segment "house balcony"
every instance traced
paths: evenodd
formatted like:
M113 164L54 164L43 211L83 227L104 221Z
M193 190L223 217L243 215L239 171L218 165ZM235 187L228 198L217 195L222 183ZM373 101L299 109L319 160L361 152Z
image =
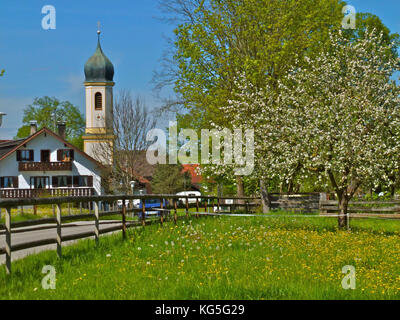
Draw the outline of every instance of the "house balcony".
M95 188L88 188L82 187L80 188L60 188L38 189L0 189L0 199L3 198L21 199L26 198L35 198L58 197L83 197L95 195Z
M72 171L72 162L19 162L19 172L36 171Z

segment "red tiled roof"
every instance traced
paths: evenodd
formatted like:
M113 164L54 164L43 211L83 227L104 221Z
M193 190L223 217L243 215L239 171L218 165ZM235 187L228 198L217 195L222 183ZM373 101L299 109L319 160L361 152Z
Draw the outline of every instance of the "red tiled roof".
M198 167L199 169L199 165L197 164L185 164L187 165L183 165L183 168L182 173L187 172L191 175L191 180L192 184L199 184L202 182L203 178L201 175L198 175L197 170Z

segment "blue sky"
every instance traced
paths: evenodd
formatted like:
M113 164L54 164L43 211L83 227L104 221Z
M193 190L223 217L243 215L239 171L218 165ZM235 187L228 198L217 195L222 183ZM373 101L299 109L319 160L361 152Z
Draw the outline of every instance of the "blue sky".
M12 138L21 124L24 108L32 102L34 98L46 95L70 101L84 111L83 65L94 52L97 39L97 21L101 21L103 50L113 63L115 68L115 90L127 89L145 98L149 106L158 106L157 102L153 95L151 81L153 72L159 65L159 60L165 47L165 37L171 35L173 27L157 20L162 14L159 9L157 0L119 0L115 1L95 0L0 0L0 68L6 68L6 75L0 79L0 111L8 113L0 132L0 139ZM350 2L359 12L370 12L379 16L392 32L400 32L400 0L354 0ZM43 15L41 11L44 5L53 5L56 9L56 30L43 30L41 26Z
M171 35L172 27L156 19L162 15L159 9L157 1L133 0L122 1L88 0L45 0L0 0L0 68L6 68L6 74L0 79L0 111L8 113L0 132L0 139L12 138L21 124L24 107L31 103L35 97L47 95L56 97L61 100L69 100L84 111L84 78L83 67L88 58L94 53L97 43L97 21L101 21L103 50L113 63L115 68L115 90L127 89L144 97L149 106L157 104L153 96L151 81L153 72L159 64L159 60L166 45L165 36ZM56 30L42 30L41 21L44 16L41 12L43 5L53 5L56 10Z

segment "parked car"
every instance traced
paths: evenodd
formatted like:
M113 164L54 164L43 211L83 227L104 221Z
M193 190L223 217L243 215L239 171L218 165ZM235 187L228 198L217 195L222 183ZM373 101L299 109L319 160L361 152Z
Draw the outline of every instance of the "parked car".
M178 196L183 196L200 197L201 195L202 194L198 191L185 191L177 193ZM190 204L196 203L196 198L189 198L188 201L189 205ZM181 205L182 204L186 203L186 198L179 198L178 201Z
M145 202L146 216L157 214L159 216L161 215L161 211L159 211L156 209L161 207L161 200L159 199L147 199L143 202ZM167 202L164 198L163 203L163 207L165 208L168 204L168 200ZM142 201L139 201L138 208L141 209L142 209Z

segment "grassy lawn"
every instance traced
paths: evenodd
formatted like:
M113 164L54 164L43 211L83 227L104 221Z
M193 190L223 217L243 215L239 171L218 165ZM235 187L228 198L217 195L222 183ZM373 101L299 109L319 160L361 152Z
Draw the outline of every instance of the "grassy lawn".
M84 240L75 245L63 248L63 260L57 260L55 252L45 252L13 263L13 275L7 278L4 266L0 267L0 299L7 299L400 299L400 221L375 220L371 219L352 221L352 232L337 231L335 218L296 218L283 216L278 218L213 217L180 221L176 227L170 222L163 227L156 225L130 230L127 241L122 241L120 234L100 238L99 246L92 240ZM44 265L53 265L57 272L57 290L43 290L41 286L43 275L41 271ZM356 267L356 290L344 290L341 285L344 275L341 271L346 264Z
M38 205L37 210L35 215L32 207L28 208L24 208L22 212L20 207L11 210L11 218L12 222L24 221L31 220L35 220L39 219L52 217L54 216L52 207L47 205L39 206ZM79 208L75 208L71 205L69 209L67 204L62 204L62 214L63 216L71 214L72 215L81 213ZM5 213L3 210L1 213L0 224L3 224L5 221ZM89 209L82 209L82 214L89 214Z

